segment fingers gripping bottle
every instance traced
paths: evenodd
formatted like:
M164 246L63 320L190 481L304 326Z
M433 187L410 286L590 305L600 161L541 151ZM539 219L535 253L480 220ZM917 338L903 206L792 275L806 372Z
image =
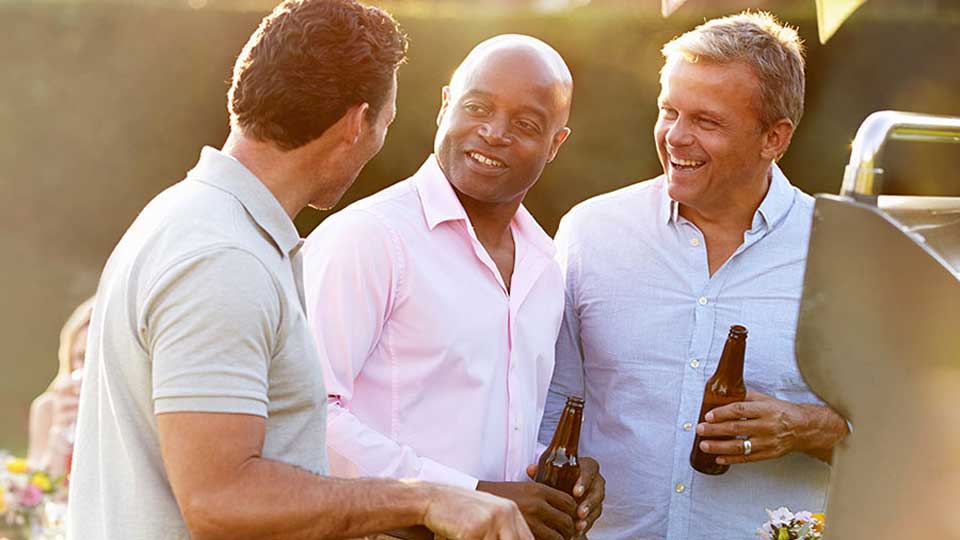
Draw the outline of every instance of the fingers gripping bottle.
M706 382L698 423L704 422L706 414L712 409L746 399L746 390L743 380L744 355L747 336L747 330L744 326L732 325L730 329L716 372ZM703 452L699 447L701 440L726 440L730 438L713 438L705 439L696 435L690 457L691 466L700 473L712 475L719 475L728 471L729 465L716 464L716 455Z

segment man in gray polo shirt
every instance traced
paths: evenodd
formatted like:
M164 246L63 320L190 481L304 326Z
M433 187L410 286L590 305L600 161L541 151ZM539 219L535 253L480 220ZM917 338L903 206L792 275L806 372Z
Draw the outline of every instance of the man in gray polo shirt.
M396 70L405 57L406 39L396 22L382 11L347 0L287 0L262 22L238 58L229 95L231 133L222 150L205 148L196 167L183 180L151 201L120 241L104 268L91 323L71 482L68 539L348 538L421 523L451 539L533 539L514 503L487 494L428 484L380 479L343 480L328 477L324 443L326 392L316 351L305 320L301 276L300 238L291 220L304 206L332 207L378 149L395 114Z

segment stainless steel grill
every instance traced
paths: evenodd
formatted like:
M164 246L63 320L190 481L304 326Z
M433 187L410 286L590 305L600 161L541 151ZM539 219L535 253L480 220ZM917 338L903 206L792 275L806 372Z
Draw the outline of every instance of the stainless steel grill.
M960 119L886 111L872 114L857 132L840 196L821 195L817 197L797 333L797 356L801 371L813 390L853 422L853 433L835 449L825 535L826 540L887 540L907 538L960 538L960 521L956 520L955 501L960 500L960 424L955 413L960 384L960 197L883 196L883 155L889 140L910 140L934 143L960 143ZM942 151L957 152L957 147L945 144ZM960 183L960 171L951 180Z

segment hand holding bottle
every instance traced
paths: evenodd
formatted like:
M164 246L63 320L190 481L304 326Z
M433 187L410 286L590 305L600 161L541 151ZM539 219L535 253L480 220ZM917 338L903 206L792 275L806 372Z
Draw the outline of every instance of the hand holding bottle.
M600 467L597 461L592 458L584 457L579 460L580 474L573 488L572 494L577 502L575 520L576 538L583 537L589 530L602 513L602 503L605 497L605 480L600 473ZM532 479L536 477L537 465L529 465L527 472Z
M537 540L568 540L575 535L574 514L576 510L576 502L572 496L549 486L532 482L493 482L479 481L476 489L514 501Z
M795 451L802 451L828 462L832 447L848 433L846 421L837 413L828 407L810 404L796 404L777 399L762 393L750 391L746 395L745 400L713 409L705 415L704 422L697 426L697 435L704 438L721 440L701 440L699 449L715 456L718 464L726 465L774 459ZM746 441L750 441L750 452L744 453Z

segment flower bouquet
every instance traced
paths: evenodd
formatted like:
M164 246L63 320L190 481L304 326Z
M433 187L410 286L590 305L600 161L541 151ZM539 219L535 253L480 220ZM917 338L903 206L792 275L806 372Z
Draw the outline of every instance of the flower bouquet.
M52 478L44 471L31 468L25 460L17 458L6 452L0 450L0 539L20 540L45 537L48 530L62 528L62 511L66 506L67 488L63 477ZM56 520L61 523L51 523L51 515L59 516Z
M818 540L822 538L822 532L825 518L823 514L814 514L805 510L794 514L784 507L775 510L765 509L770 519L756 531L758 536L766 540Z

